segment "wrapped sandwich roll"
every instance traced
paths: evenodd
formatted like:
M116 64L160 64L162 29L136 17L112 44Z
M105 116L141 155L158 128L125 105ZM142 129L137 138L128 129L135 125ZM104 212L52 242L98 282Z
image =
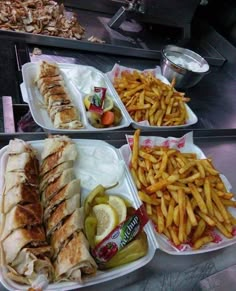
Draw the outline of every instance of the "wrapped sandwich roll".
M83 229L84 216L84 212L83 208L77 208L74 212L63 221L61 223L54 232L51 237L50 243L52 247L53 251L53 258L51 259L55 259L62 248L64 248L65 244L67 243L69 238L77 231L79 231Z
M73 161L66 161L68 162L64 162L58 165L44 175L40 182L40 191L43 192L48 185L49 184L55 181L61 174L64 170L68 169L73 167Z
M53 123L56 128L79 129L83 127L83 125L81 121L79 112L73 103L67 88L63 77L57 64L43 61L39 64L38 75L37 73L36 83L40 93L42 96L49 115Z
M51 214L58 205L65 200L69 199L70 198L75 195L80 195L80 180L76 179L74 179L61 189L58 193L53 196L51 200L45 201L48 203L45 203L44 215L44 219L48 219Z
M43 219L43 211L42 207L40 203L34 203L30 204L20 205L19 204L12 208L12 210L7 213L3 218L4 222L3 220L4 227L1 235L1 239L3 240L11 233L16 230L20 228L25 228L23 227L38 225L42 224Z
M73 168L67 169L65 164L69 161L74 161L77 157L77 148L72 146L73 144L69 138L55 135L46 139L42 153L42 165L40 175L41 179L40 186L45 189L42 194L44 198L44 218L47 237L52 247L53 252L52 259L55 268L58 268L57 279L55 280L80 281L84 274L96 274L97 266L89 252L88 242L83 234L84 215L83 210L80 206L81 197L80 192L80 181L77 179L72 179L58 191L58 181L61 181L60 186L62 184L64 172L72 170ZM55 167L48 171L53 163ZM44 177L47 180L45 188ZM64 271L63 266L65 262L66 266ZM52 173L52 179L48 178ZM81 251L81 256L78 255Z
M92 257L89 252L89 244L82 231L80 231L73 234L71 240L62 248L57 257L54 263L55 271L55 279L58 281L69 281L69 280L81 282L82 275L86 276L95 274L97 267L96 263Z
M9 212L12 208L18 204L28 204L35 203L35 204L39 203L39 191L37 187L28 184L23 182L23 183L18 184L15 186L11 187L11 189L3 193L3 199L2 212L5 213Z
M78 193L70 198L66 200L65 200L56 207L46 222L46 230L47 236L50 236L53 232L64 219L71 214L78 208L80 207L80 196Z
M75 161L77 159L78 155L77 149L75 144L71 142L72 143L67 143L63 141L60 143L55 137L55 143L57 144L53 145L52 143L54 139L52 136L48 142L48 146L45 145L44 150L42 154L42 164L40 170L40 175L41 181L44 180L43 176L50 171L59 165L65 162L71 161ZM53 148L50 148L50 144L51 146Z
M52 252L51 246L40 246L42 247L23 248L16 258L11 264L11 266L8 266L9 274L8 272L8 277L13 280L20 283L30 285L36 281L43 275L43 280L52 281L54 277L54 271L50 259ZM47 277L44 275L47 274ZM47 286L47 281L46 284Z
M36 278L41 273L47 282L52 281L53 267L50 258L52 254L52 248L47 243L45 231L43 224L43 209L40 202L39 187L39 164L35 150L22 140L17 139L10 141L8 148L8 156L6 164L4 180L5 180L2 204L1 237L1 256L2 264L8 268L8 277L17 282L31 284Z
M53 196L65 186L74 179L75 179L75 174L73 168L69 168L69 169L64 170L54 181L48 184L42 193L41 198L43 204L50 199L52 199Z

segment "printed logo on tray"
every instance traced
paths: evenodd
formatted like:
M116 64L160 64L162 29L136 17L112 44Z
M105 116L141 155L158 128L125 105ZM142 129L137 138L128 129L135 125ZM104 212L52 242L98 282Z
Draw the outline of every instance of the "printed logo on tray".
M171 147L176 146L178 148L183 148L185 144L186 140L185 136L180 139L178 140L165 140L161 145L161 146L168 147L168 148Z

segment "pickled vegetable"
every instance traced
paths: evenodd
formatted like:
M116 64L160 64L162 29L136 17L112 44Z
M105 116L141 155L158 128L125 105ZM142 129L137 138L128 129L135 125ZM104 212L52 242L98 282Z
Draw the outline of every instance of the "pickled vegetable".
M88 240L90 247L92 247L92 249L95 245L95 238L97 230L97 221L96 217L92 216L88 216L85 220L85 224L84 226L85 230L85 234Z
M84 204L85 218L91 211L92 207L96 204L94 200L98 197L103 197L105 200L105 191L114 188L116 186L117 186L118 183L116 183L116 184L109 187L105 187L100 184L93 189L89 194L87 198L85 200Z
M132 262L146 255L148 250L148 243L146 234L143 230L136 238L122 249L114 256L107 262L98 267L101 269L107 269L115 267Z

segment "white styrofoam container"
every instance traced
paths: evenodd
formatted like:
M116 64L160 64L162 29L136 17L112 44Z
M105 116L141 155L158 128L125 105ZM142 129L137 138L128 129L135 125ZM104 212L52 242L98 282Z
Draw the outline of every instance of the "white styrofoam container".
M109 270L97 272L96 276L86 279L83 284L75 282L50 283L44 290L71 290L104 282L125 275L140 268L148 263L154 256L157 245L152 228L151 222L148 222L144 228L148 238L148 253L143 257L131 263ZM101 158L104 155L103 161L109 156L114 162L113 163L122 161L122 156L120 151L106 142L97 140L81 140L74 139L75 144L77 145L78 153L86 150L90 154L94 153L95 148ZM136 188L134 185L126 165L123 161L123 166L124 170L122 178L120 178L119 185L114 188L109 190L108 193L122 196L130 201L136 209L141 205L141 202L136 194ZM6 274L6 267L2 266L0 268L0 282L9 290L28 290L29 286L18 284L8 278ZM3 193L4 181L4 174L8 157L7 150L7 146L6 146L0 150L0 193ZM43 147L43 140L29 142L39 154L38 156L39 160ZM81 194L82 194L81 199L83 204L84 199L91 189L84 188L81 180L82 185ZM74 168L77 178L80 178L77 174L80 166L80 159L75 161ZM112 170L112 163L109 168Z
M136 122L136 121L132 119L125 107L123 105L123 109L129 117L132 126L137 129L138 128L147 130L164 129L169 129L184 128L192 125L198 122L198 119L196 115L189 106L185 103L185 106L188 114L188 118L186 122L186 124L173 126L152 126L148 124L144 121L140 122ZM139 71L139 70L131 68L129 68L115 64L112 70L106 74L112 84L114 80L114 77L116 77L120 75L122 71L127 71L127 70L132 72L134 70ZM154 70L155 76L163 82L167 84L170 84L168 80L163 76L161 75L159 70L157 66ZM118 94L113 86L111 87L114 92L113 94L122 102ZM147 71L154 71L152 70L144 70Z
M55 127L52 122L43 103L43 98L35 84L35 80L38 72L38 63L27 63L22 66L23 83L20 85L23 99L26 103L28 103L31 114L35 122L46 131L59 132L91 132L106 131L128 127L130 123L129 117L124 109L122 102L117 97L107 76L93 67L75 64L57 63L65 81L65 85L70 97L71 97L72 101L77 108L80 115L81 121L83 123L84 127L80 129L60 129ZM114 103L121 109L122 119L119 125L103 128L94 128L89 122L86 115L86 110L82 99L87 95L77 83L76 81L80 78L82 73L88 71L95 77L102 81L103 86L107 87L107 94L112 98ZM93 84L91 79L86 81L91 83L91 88L98 85L95 79ZM74 72L74 77L70 72Z
M217 250L231 245L236 243L236 236L230 239L225 237L215 228L211 235L216 235L219 240L217 243L213 242L209 243L201 248L196 250L194 250L188 245L183 244L180 248L176 248L169 240L165 235L159 234L154 230L154 233L156 237L158 248L165 252L169 254L176 255L191 255L204 253ZM166 146L170 148L174 148L179 150L180 152L195 153L199 159L205 159L206 157L202 150L198 146L194 144L193 139L193 132L190 132L179 138L171 137L165 138L157 136L140 136L140 145L153 146ZM121 151L125 161L128 167L131 154L130 148L129 144L133 144L133 136L126 135L128 144L121 147ZM229 193L232 187L230 183L225 176L221 174L221 178L224 183L226 188ZM229 210L234 217L236 217L236 209L232 207L229 207Z

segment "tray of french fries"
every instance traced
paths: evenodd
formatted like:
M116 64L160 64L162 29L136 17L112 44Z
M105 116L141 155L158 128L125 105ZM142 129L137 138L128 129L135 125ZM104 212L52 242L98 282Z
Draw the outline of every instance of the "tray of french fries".
M194 144L192 131L180 138L169 137L165 138L154 136L141 136L141 132L138 128L133 136L127 135L127 141L128 145L123 146L122 150L124 158L129 167L137 188L140 200L144 203L147 213L153 224L158 247L165 252L175 255L185 255L202 253L211 251L226 247L236 243L236 215L234 194L230 192L231 186L227 178L214 167L214 161L206 157L200 148Z
M127 127L130 125L129 117L123 107L122 103L114 92L112 85L106 75L95 68L90 66L65 63L58 63L46 60L42 60L34 63L27 63L22 66L23 83L21 85L21 90L24 102L28 103L31 114L35 122L46 131L55 132L73 132L78 131L80 132L105 131Z
M159 128L180 128L190 126L198 122L198 118L187 104L191 99L182 92L178 92L174 87L174 79L171 84L165 77L161 75L157 67L154 69L149 69L142 71L136 70L138 69L129 68L115 64L113 68L107 75L113 85L118 96L122 102L130 118L131 124L134 128L149 129L151 130Z

